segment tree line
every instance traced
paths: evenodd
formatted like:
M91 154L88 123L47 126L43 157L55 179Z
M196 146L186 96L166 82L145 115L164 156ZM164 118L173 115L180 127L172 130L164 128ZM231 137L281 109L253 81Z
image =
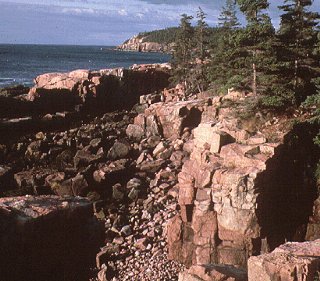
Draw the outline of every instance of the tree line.
M252 93L254 97L254 106L274 110L282 110L299 105L304 102L306 106L319 105L320 77L320 50L319 13L312 11L313 0L286 0L278 7L281 12L279 30L275 29L268 14L269 4L268 0L226 0L219 17L219 27L213 32L208 27L204 11L200 7L196 16L197 22L194 27L192 23L193 17L185 14L181 16L180 26L176 32L174 52L172 61L173 67L173 82L185 84L186 90L190 93L212 89L218 93L224 93L231 88ZM237 17L237 11L242 12L246 19L246 26L241 26Z

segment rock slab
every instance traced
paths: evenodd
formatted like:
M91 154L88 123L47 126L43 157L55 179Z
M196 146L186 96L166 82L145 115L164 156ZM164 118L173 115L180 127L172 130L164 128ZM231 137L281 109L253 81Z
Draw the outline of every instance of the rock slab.
M284 280L288 281L299 280L318 280L320 267L320 240L316 240L316 241L300 243L294 242L284 244L277 248L271 253L249 258L248 265L248 271L249 281L254 281L258 280L263 281L278 281Z
M25 197L10 197L0 199L0 247L1 251L0 262L0 272L1 280L84 280L87 276L85 269L89 267L92 260L99 247L101 236L100 226L96 222L94 218L91 203L85 199L77 198L63 198L55 196L43 196L39 197L27 196Z

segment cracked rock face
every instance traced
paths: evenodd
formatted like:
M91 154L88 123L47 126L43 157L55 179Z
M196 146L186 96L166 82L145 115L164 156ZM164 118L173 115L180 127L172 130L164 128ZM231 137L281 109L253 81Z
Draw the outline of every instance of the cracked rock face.
M278 246L286 240L297 241L304 239L306 224L311 213L315 192L315 186L302 171L306 165L314 165L315 161L304 156L313 152L311 146L302 135L307 128L297 128L291 132L280 135L278 142L270 142L261 132L253 135L240 134L231 117L225 116L224 120L220 114L219 119L208 122L201 122L193 131L193 143L190 150L191 154L189 160L185 161L178 176L178 200L180 207L180 213L169 223L168 238L169 258L177 260L189 266L203 264L225 264L243 268L247 268L247 260L250 256L265 252ZM309 225L310 234L317 225ZM319 209L315 205L314 214ZM304 206L299 209L292 206ZM296 142L296 138L304 141Z
M27 196L25 197L9 197L0 199L0 246L1 250L0 265L0 275L2 280L67 280L71 280L77 276L82 279L88 270L101 241L101 230L99 225L93 217L92 205L85 199L67 197L63 198L55 196L41 196L39 197Z

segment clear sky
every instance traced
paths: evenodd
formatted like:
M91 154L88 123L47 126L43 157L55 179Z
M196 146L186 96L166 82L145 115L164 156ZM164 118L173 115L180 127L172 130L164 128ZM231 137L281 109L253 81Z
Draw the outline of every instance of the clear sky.
M182 13L194 15L199 6L207 13L207 21L212 26L216 25L221 8L226 0L106 0L0 0L0 43L61 44L90 45L117 45L133 35L143 31L153 30L178 25ZM283 4L283 0L270 0L271 6L270 12L273 22L277 27L279 20L277 5ZM320 0L315 0L311 10L320 12Z

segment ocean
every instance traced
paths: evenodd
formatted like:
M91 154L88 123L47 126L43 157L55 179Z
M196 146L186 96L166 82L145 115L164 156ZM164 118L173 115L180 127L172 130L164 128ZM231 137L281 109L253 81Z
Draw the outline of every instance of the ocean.
M22 45L0 44L0 88L21 84L27 86L32 86L34 78L40 74L52 72L66 72L78 69L85 69L96 70L108 68L128 67L134 64L163 63L170 61L170 55L159 53L149 53L129 52L117 51L113 49L116 47L96 46L71 46L49 45Z

